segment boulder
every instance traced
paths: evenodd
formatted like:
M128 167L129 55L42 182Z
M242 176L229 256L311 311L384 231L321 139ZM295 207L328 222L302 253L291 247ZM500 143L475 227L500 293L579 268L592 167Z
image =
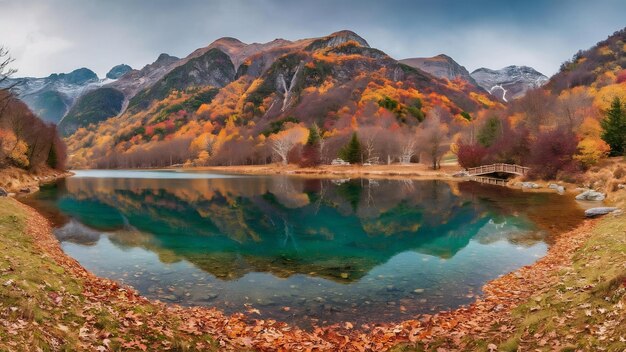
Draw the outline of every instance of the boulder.
M535 183L531 182L523 182L515 184L520 186L523 188L536 189L541 188L541 186Z
M576 200L591 201L602 201L605 199L605 195L602 193L596 191L590 190L588 190L576 196Z
M8 192L3 188L0 187L0 197L6 197L8 196Z
M562 186L557 184L551 183L553 184L549 184L548 187L549 189L553 189L557 191L559 193L563 193L565 192L565 188Z
M469 177L471 176L467 171L463 170L461 171L456 172L451 176L456 177Z
M624 184L618 184L618 189L626 189L626 185Z
M618 211L619 209L615 207L594 207L596 208L592 208L585 210L585 216L588 217L594 217L604 215Z

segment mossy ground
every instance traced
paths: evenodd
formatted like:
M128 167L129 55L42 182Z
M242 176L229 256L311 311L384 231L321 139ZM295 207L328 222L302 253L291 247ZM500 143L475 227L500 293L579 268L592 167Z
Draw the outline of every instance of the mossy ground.
M42 250L41 246L52 244L30 232L38 228L29 222L32 217L29 209L10 198L0 198L0 349L13 351L58 350L72 351L81 350L153 350L157 345L158 349L189 350L201 345L206 349L216 349L210 337L205 334L194 335L177 332L183 318L173 315L164 315L163 307L141 299L113 283L93 277L68 258L58 261L54 249ZM98 287L97 293L92 292Z

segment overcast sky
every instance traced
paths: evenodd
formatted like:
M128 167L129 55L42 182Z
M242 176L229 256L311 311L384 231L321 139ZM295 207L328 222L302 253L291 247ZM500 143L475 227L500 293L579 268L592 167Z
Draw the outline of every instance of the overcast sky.
M182 57L220 37L231 36L246 42L266 42L276 38L293 39L323 36L342 29L353 30L367 40L371 46L380 49L395 58L424 57L445 53L471 71L479 67L500 68L511 64L532 66L546 75L555 74L561 62L570 58L577 50L589 47L626 25L626 0L567 1L563 0L490 1L482 0L345 1L337 0L253 0L245 1L175 0L0 0L0 44L10 48L19 76L46 76L54 72L67 72L80 67L88 67L102 77L114 64L125 63L137 69L154 61L161 52Z

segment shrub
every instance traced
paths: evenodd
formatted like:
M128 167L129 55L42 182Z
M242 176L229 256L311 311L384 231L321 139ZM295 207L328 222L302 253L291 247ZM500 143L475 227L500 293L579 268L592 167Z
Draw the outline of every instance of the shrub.
M457 155L459 164L464 168L469 168L476 167L482 165L486 155L487 155L487 148L486 148L479 144L467 144L460 142L458 148Z
M578 141L575 135L569 131L553 130L554 131L541 132L537 137L535 142L530 149L530 160L531 171L529 176L544 179L555 179L559 171L572 172L578 171L578 166L573 157L577 150Z

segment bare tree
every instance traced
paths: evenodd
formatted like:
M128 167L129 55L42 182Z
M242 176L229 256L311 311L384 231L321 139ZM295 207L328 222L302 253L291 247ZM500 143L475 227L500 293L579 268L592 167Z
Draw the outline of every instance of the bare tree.
M441 122L441 113L440 108L436 107L429 112L425 122L421 126L419 133L421 137L420 139L424 141L424 150L431 159L432 166L435 170L440 168L441 157L449 150L444 143L449 140L448 133L448 127Z
M296 144L300 142L306 137L307 129L297 126L294 127L270 136L270 144L273 152L279 159L283 165L288 164L288 157L289 153Z
M0 118L1 118L9 103L13 96L10 91L17 85L17 81L11 84L7 84L10 77L18 71L10 66L12 62L13 64L14 60L9 54L9 51L4 46L0 46L0 114Z
M405 132L407 133L402 134L401 141L401 145L399 159L401 164L407 164L411 162L412 157L416 154L417 140L416 135L410 131Z

